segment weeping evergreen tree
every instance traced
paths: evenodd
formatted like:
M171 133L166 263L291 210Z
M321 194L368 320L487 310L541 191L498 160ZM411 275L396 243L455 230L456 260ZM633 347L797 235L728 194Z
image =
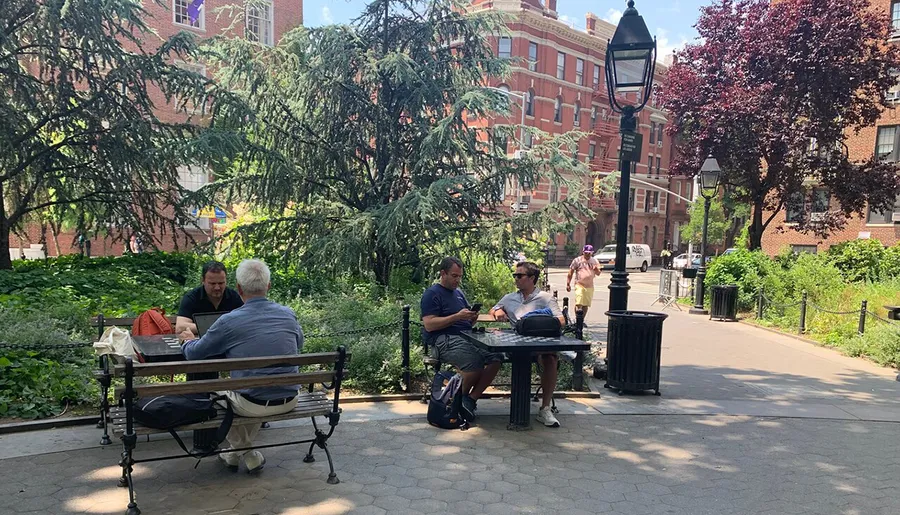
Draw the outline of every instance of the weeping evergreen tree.
M514 143L520 133L517 126L486 128L484 120L511 115L510 99L502 92L485 88L487 77L507 77L511 62L494 56L486 37L504 30L496 11L471 12L468 6L449 0L374 0L352 24L295 29L274 48L265 48L246 41L221 39L214 43L209 59L215 61L222 86L242 96L255 114L251 119L220 111L213 124L243 132L248 145L232 169L211 186L230 201L244 201L258 209L255 221L234 229L233 236L257 249L318 270L373 273L378 283L388 284L392 270L400 266L429 267L442 253L481 249L503 259L516 237L561 229L585 213L586 167L572 157L579 132L553 138L527 126L538 144L518 158L507 155L507 142ZM504 188L535 185L543 179L568 186L569 196L538 213L510 217L510 207L502 204Z
M189 193L178 185L178 165L213 166L233 148L238 148L235 136L203 128L186 115L176 122L161 120L156 109L166 102L202 111L228 101L228 94L216 92L214 84L202 75L176 67L173 60L190 61L197 48L191 35L184 33L163 42L144 22L149 15L138 0L0 0L0 269L10 269L9 233L51 210L57 220L73 220L81 232L112 229L114 235L138 234L149 246L191 223ZM233 105L229 113L240 112Z

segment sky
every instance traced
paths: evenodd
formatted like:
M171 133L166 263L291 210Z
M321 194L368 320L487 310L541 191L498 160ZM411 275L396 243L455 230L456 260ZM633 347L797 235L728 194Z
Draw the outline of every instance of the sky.
M696 32L693 27L699 14L699 7L711 4L711 0L635 0L635 6L643 17L652 35L656 36L658 44L658 54L661 58L696 38ZM335 23L346 23L360 14L367 0L304 0L304 25L312 27ZM625 0L612 1L558 0L559 19L584 31L585 26L585 13L591 12L608 21L616 23L625 7Z

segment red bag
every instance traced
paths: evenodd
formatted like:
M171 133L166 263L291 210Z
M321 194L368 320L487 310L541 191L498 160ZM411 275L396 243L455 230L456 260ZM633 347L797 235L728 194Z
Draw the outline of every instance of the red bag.
M160 308L152 308L144 312L136 318L132 328L131 335L145 336L167 334L174 334L174 329L172 325L165 315L165 311Z

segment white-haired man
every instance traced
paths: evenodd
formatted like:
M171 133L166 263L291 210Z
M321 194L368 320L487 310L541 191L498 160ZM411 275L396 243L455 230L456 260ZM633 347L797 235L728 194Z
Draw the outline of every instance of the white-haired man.
M182 348L187 360L200 360L220 356L228 358L244 358L298 354L303 347L303 334L293 310L265 298L270 287L270 270L261 260L243 260L236 270L237 290L244 302L243 306L220 317L199 340L188 330L180 334L185 340ZM218 393L228 397L237 415L248 417L261 417L290 412L297 403L298 389L293 386L271 386ZM258 451L220 452L219 457L228 467L237 469L242 459L249 473L259 472L265 464L265 457ZM260 424L234 425L226 436L231 449L243 449L251 446L260 429ZM297 372L297 367L274 367L270 368L232 371L231 377L243 377L280 374Z

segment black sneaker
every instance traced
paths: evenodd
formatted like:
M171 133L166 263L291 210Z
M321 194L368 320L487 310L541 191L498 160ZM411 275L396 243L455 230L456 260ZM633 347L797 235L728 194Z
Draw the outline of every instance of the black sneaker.
M461 409L461 413L464 418L469 422L474 422L476 418L477 414L477 409L476 400L471 398L467 395L462 396Z

